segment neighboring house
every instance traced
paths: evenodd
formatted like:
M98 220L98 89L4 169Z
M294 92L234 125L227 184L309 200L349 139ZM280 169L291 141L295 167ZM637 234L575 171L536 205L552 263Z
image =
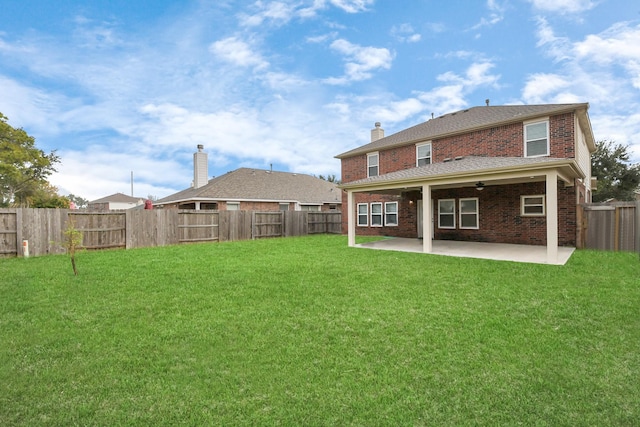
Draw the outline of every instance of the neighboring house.
M111 195L89 202L86 208L90 211L98 211L121 210L131 209L144 204L144 199L128 196L122 193L116 193Z
M240 168L207 181L207 169L206 153L202 152L202 146L198 146L198 152L194 154L194 182L192 187L153 202L155 207L164 208L195 209L273 211L287 210L330 211L339 211L342 201L341 193L336 184L305 174L272 171L249 168Z
M355 235L381 235L401 237L430 237L423 240L423 252L432 252L432 239L539 245L547 245L548 262L555 263L558 246L575 246L577 237L577 204L591 201L591 155L596 149L588 112L588 103L574 104L494 106L475 107L441 116L386 137L379 124L372 130L370 143L339 155L342 165L343 213L343 232L348 234L350 246L355 245Z

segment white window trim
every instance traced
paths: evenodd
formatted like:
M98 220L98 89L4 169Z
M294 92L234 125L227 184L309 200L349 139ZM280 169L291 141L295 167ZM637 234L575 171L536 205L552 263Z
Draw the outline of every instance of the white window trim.
M542 217L546 216L546 195L521 195L521 216L534 217ZM525 206L541 206L538 204L530 204L526 205L525 200L529 198L542 198L542 213L525 213Z
M537 119L534 121L529 121L523 123L524 157L528 157L532 158L537 157L544 157L550 155L550 126L548 117L542 119ZM528 155L527 144L528 141L527 136L527 127L531 125L539 124L542 123L546 123L546 154Z
M384 223L384 215L383 206L382 202L375 202L370 204L370 221L371 227L382 227ZM375 205L379 205L380 207L380 213L378 214L374 214L373 210L374 212L373 206ZM380 225L374 224L373 217L376 216L380 216Z
M387 226L398 226L399 224L398 202L385 202L384 209L384 225ZM395 215L395 223L388 223L387 220L387 206L390 205L395 205L395 211L391 214Z
M379 152L373 152L367 154L367 177L375 176L379 176L380 174L380 159ZM370 175L370 168L374 166L371 163L371 158L375 155L377 159L377 163L375 166L377 168L377 174L375 175Z
M240 203L238 202L228 202L226 203L227 207L227 210L240 210ZM229 206L233 206L238 208L236 209L229 209Z
M356 213L357 221L357 226L364 227L368 226L369 211L368 204L366 203L358 203L357 206L357 215ZM360 206L364 206L366 208L366 212L364 214L360 214ZM364 216L364 223L361 223L360 220L361 216Z
M461 198L458 200L459 204L459 229L479 229L479 198ZM462 226L463 222L462 219L463 215L471 215L473 214L476 218L476 226L474 227ZM462 202L468 200L474 200L476 208L475 212L462 212Z
M456 208L456 199L439 199L438 202L438 228L443 229L456 229L456 214L455 216ZM443 213L441 213L441 202L453 202L454 206L453 213L444 213L444 216L445 215L449 215L453 217L453 226L442 226L441 223L441 216Z
M432 151L433 149L431 141L427 143L424 143L416 144L416 167L418 167L420 158L418 152L419 154L419 148L425 146L430 146L429 150L430 154L428 157L421 157L424 158L428 158L429 160L429 164L433 163L432 160L433 153Z

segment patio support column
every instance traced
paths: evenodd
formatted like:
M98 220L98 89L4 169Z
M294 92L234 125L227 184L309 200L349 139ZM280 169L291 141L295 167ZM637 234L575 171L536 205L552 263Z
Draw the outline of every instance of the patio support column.
M547 246L547 264L558 264L558 198L557 183L558 175L556 170L547 172L546 177L546 210Z
M431 215L432 210L431 191L431 186L427 184L422 186L422 223L423 231L422 229L423 243L423 253L432 253L432 227L433 227Z
M355 224L354 217L356 207L354 203L354 196L352 190L347 190L347 210L348 232L348 246L352 247L355 246Z

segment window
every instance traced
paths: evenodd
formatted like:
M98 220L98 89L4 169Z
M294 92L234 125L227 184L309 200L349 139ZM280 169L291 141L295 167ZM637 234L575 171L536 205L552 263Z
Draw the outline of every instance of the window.
M531 196L521 196L521 215L526 216L545 216L545 195L533 195Z
M289 209L289 204L287 203L279 203L279 210L282 211L288 211Z
M321 211L321 207L317 205L301 205L300 207L302 211L312 211L316 212Z
M240 210L240 203L238 202L227 202L227 210L230 211L235 211Z
M378 176L379 174L379 157L378 153L371 153L367 155L368 173L368 177Z
M460 206L459 219L461 229L479 229L478 212L478 198L467 198L465 199L459 199Z
M215 202L206 203L202 202L200 206L200 209L205 210L217 210L218 208L218 204Z
M368 205L365 203L361 204L357 204L357 225L360 226L367 226L368 224Z
M398 202L386 202L385 205L385 226L398 226Z
M443 199L438 201L438 227L443 228L452 229L456 227L455 220L455 199Z
M431 143L417 145L416 148L417 166L422 166L426 165L431 164Z
M382 207L382 203L371 203L371 226L374 227L381 227L382 225L383 220Z
M549 155L549 144L548 121L544 121L529 124L525 124L524 128L525 148L524 146L525 153L525 157L532 157Z

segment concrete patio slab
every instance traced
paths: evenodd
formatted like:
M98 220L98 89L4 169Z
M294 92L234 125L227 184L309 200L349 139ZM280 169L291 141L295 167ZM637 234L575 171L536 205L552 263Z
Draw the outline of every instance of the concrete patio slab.
M475 258L529 263L548 264L546 246L471 242L440 240L432 240L432 254L438 255ZM377 241L359 244L354 246L363 248L423 253L423 240L419 239L389 237ZM570 247L558 247L558 260L552 265L564 265L569 260L575 249Z

